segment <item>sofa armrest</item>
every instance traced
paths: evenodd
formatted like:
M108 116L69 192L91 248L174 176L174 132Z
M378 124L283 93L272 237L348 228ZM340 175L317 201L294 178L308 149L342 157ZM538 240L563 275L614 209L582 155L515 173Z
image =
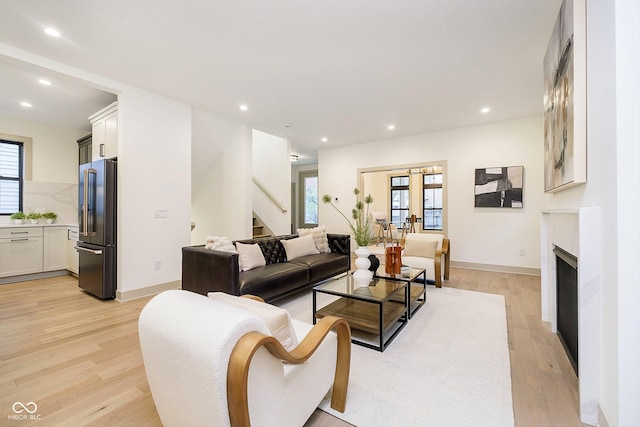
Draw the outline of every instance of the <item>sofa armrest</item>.
M182 289L198 293L206 296L210 292L224 292L229 294L240 296L239 280L238 253L205 249L204 246L182 247Z
M345 234L335 234L327 233L327 237L331 253L334 253L351 256L350 245L351 239L349 235Z

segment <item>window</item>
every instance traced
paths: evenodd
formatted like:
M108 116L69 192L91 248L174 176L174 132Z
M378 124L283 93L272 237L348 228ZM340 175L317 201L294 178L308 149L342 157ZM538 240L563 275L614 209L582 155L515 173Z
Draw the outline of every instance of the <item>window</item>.
M19 142L0 140L0 215L9 215L15 212L22 211L23 170L23 144Z
M442 168L438 166L424 168L423 177L423 230L443 230L443 175Z
M410 193L409 190L409 175L404 175L402 176L394 176L390 178L391 220L390 222L394 224L399 228L401 228L409 214Z
M301 198L300 199L300 223L302 228L316 227L318 223L318 180L317 171L310 171L308 172L300 172L299 177Z

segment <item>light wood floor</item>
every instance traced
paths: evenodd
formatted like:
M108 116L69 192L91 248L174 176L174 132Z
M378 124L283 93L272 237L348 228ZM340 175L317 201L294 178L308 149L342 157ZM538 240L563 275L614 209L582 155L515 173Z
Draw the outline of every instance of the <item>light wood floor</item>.
M79 290L75 279L71 275L0 286L0 425L42 425L159 426L160 422L147 383L138 342L137 321L140 311L149 298L123 303L95 299ZM579 426L577 380L558 340L540 320L540 280L536 277L458 269L451 269L452 277L444 286L506 295L514 409L516 426ZM36 402L39 420L8 421L13 402ZM306 426L344 426L348 424L317 410ZM415 396L415 401L418 409L420 396Z

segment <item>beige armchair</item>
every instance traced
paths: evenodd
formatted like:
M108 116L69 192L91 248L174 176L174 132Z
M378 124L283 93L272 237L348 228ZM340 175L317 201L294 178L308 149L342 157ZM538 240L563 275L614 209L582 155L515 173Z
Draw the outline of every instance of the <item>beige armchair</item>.
M450 241L441 234L431 233L408 233L404 240L404 250L402 254L402 263L411 267L420 268L424 268L426 272L426 277L427 281L433 282L438 288L442 287L442 281L449 279L450 261Z
M166 426L197 425L234 426L301 426L309 418L328 391L332 388L331 407L344 412L350 367L351 336L348 323L343 319L325 316L315 326L287 318L300 341L291 343L294 347L288 351L270 331L270 322L249 309L184 290L172 290L161 293L148 302L139 317L139 336L148 383L161 421ZM242 297L230 297L246 301Z

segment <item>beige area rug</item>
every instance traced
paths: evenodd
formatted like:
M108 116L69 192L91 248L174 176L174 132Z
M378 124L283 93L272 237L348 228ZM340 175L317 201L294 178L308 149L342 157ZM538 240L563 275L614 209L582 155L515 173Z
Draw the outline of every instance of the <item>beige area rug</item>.
M504 296L447 288L427 286L427 305L422 307L383 353L352 344L352 361L346 410L343 414L330 408L329 396L319 405L320 409L358 427L391 426L492 426L505 427L514 425L505 302ZM288 309L293 318L311 323L312 309L311 293L279 305Z

